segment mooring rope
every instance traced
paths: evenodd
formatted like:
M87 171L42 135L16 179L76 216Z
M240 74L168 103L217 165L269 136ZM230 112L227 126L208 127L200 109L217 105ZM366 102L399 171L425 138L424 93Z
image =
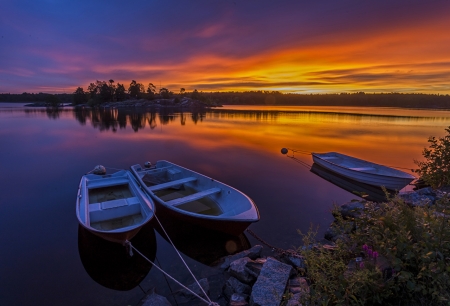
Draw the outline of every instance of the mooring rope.
M258 236L252 231L249 229L245 230L256 239L274 251L280 254L292 256L298 258L303 258L298 252L291 250L285 250L281 248L276 247L271 245Z
M206 296L210 303L213 303L208 296L191 270L188 266L184 259L182 257L164 228L155 213L155 217L158 223L166 236L174 249L189 272L194 279L197 284L200 288L204 295Z
M298 159L294 156L286 156L289 158L303 166L308 169L311 169L312 166L307 163L302 161Z
M207 304L210 306L218 306L220 305L216 303L211 301L207 295L206 296L208 300L205 299L194 292L189 288L185 286L178 281L149 259L131 244L131 242L127 240L124 244L128 247L132 249L133 249L146 260L149 262L161 272L182 287ZM204 293L203 289L202 290Z

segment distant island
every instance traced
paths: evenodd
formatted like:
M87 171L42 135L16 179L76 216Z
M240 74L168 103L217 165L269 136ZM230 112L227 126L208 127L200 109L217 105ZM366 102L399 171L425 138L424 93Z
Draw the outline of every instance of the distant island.
M151 82L145 90L144 85L133 80L127 90L123 84L116 83L112 79L108 81L97 81L89 85L86 92L81 86L72 93L55 94L41 93L32 93L12 94L6 93L0 94L0 102L28 102L44 106L58 106L62 104L85 105L92 107L115 104L117 102L143 100L151 101L158 100L172 101L170 104L176 105L186 98L201 102L205 107L215 107L223 105L267 105L300 106L340 106L373 107L423 108L428 109L450 109L450 95L414 93L367 93L363 92L351 93L319 94L301 94L281 93L277 91L218 92L204 92L195 90L189 92L182 88L176 93L166 88L160 88L158 92Z

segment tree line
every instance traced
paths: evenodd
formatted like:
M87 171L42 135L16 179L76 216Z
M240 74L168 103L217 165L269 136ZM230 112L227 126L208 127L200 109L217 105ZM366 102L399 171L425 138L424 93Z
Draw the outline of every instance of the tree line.
M87 103L91 105L95 105L107 102L112 102L123 101L129 99L143 99L152 100L158 98L169 99L174 97L174 93L166 88L160 88L157 92L156 87L153 83L150 83L145 87L142 83L132 80L127 89L124 84L117 83L116 85L113 79L106 81L101 81L97 80L96 82L90 83L86 91L82 87L78 87L73 94L73 100L75 105L83 104ZM179 95L183 95L186 94L185 89L181 87Z
M90 83L86 90L79 86L72 94L59 94L53 95L44 93L0 94L0 102L45 102L55 105L62 103L71 103L75 105L86 104L93 106L108 102L115 102L130 99L173 99L177 102L185 96L208 103L220 105L278 105L321 106L352 106L385 107L432 108L441 108L450 109L450 96L437 94L403 93L366 93L362 92L352 93L320 94L284 94L277 91L217 92L203 92L195 90L188 92L182 87L176 93L166 88L157 89L155 85L150 83L146 86L132 79L126 89L124 84L116 83L111 79L107 81L97 81Z

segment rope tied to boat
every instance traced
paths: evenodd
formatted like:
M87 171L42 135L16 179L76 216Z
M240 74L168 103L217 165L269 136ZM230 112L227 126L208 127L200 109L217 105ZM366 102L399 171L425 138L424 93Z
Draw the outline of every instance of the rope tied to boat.
M205 295L208 300L205 299L191 290L191 289L187 287L182 284L169 274L166 272L152 261L149 259L137 249L132 245L130 241L126 240L124 243L125 247L129 248L131 251L132 249L146 260L155 267L166 276L168 277L179 285L186 290L210 306L219 306L219 304L211 301L207 295L205 293ZM199 285L202 291L204 292L203 288Z
M154 217L156 218L156 219L161 228L168 239L170 243L178 255L188 271L190 272L191 276L192 276L204 295L206 296L210 304L212 302L197 279L194 275L190 268L189 268L187 264L177 249L166 231L158 218L155 213Z
M285 255L286 255L298 258L304 258L298 252L291 250L287 250L273 246L268 243L258 236L252 231L249 229L245 230L256 239L274 251L280 254Z

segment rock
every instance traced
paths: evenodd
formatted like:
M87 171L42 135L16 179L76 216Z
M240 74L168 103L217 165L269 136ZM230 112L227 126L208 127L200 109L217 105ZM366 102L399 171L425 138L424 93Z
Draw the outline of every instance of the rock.
M300 255L296 256L288 254L283 254L279 257L280 261L281 261L292 266L292 267L297 269L301 269L305 268L304 258L301 256ZM296 252L292 250L293 254L294 253Z
M436 195L432 188L430 187L425 187L427 188L422 188L415 191L417 193L420 195L429 195L434 197Z
M248 285L241 282L237 279L231 276L225 283L223 288L223 292L227 299L230 301L234 293L249 295L251 292L251 287Z
M356 218L360 216L362 210L364 210L365 206L365 202L361 201L354 201L342 205L338 208L343 218L346 219Z
M223 269L225 269L229 268L230 264L234 261L241 258L246 257L253 259L259 258L261 256L261 252L263 247L260 245L256 245L251 248L247 250L225 257L225 259L223 263L219 266Z
M171 303L163 296L156 294L154 290L152 290L152 292L144 298L142 305L143 306L171 306Z
M299 293L295 294L292 295L294 296L291 296L286 305L287 306L302 306L302 304L300 302L301 294Z
M422 206L431 205L433 204L435 200L435 196L433 195L420 192L416 191L409 191L407 192L399 193L399 197L407 204L414 207L417 206Z
M288 287L290 293L295 294L309 293L309 286L307 281L306 278L302 277L296 277L294 278L289 280Z
M189 291L188 290L183 288L175 292L175 297L178 303L184 303L198 298ZM196 282L195 282L186 287L188 287L191 290L196 294L204 298L206 297L203 293L203 292ZM208 279L204 278L199 280L199 282L203 289L209 297L209 284Z
M276 259L269 257L263 266L260 274L252 289L250 300L250 305L257 306L279 306L283 297L283 294L286 288L287 283L292 270L291 266L278 261Z
M231 297L229 305L232 306L245 306L249 305L247 301L248 297L248 296L240 294L234 293Z
M257 277L253 271L246 267L247 263L252 262L253 262L250 258L246 257L244 257L234 261L230 264L229 271L230 275L233 276L242 282L249 284L249 283L253 283L256 279Z
M266 259L264 258L259 258L255 260L247 262L246 266L245 267L249 274L252 274L255 278L256 279L259 275L263 266L266 261Z

